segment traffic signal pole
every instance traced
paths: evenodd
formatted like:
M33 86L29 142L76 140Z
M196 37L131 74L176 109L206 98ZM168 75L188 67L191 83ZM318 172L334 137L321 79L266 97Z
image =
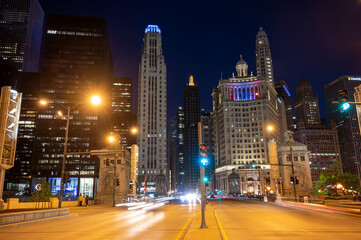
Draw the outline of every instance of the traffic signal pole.
M204 180L205 174L205 167L203 166L207 165L206 161L203 161L203 159L201 159L200 168L200 178L201 198L201 209L202 219L200 228L204 229L208 228L206 224L205 217L206 193L205 190L205 184ZM198 122L198 137L200 149L200 154L198 155L205 157L205 160L207 160L207 156L203 156L203 153L206 153L207 149L206 151L207 148L205 144L203 144L202 135L202 127L201 122Z

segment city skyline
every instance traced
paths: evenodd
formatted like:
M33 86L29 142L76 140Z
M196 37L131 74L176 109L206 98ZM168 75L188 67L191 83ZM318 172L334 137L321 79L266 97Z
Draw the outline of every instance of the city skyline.
M179 89L186 83L185 79L192 73L202 87L200 90L201 108L211 109L211 90L216 87L222 73L224 77L230 77L234 71L232 67L241 53L248 62L255 63L255 37L260 26L266 31L272 50L274 77L275 81L284 80L288 84L293 100L295 96L297 83L303 78L312 83L320 101L321 116L327 118L325 100L323 87L329 82L342 75L356 75L360 61L358 40L361 34L353 30L359 28L361 20L357 10L361 7L361 3L355 0L340 3L336 1L328 1L327 5L310 1L299 3L289 3L281 5L276 2L246 3L242 2L219 5L211 3L206 6L195 2L190 9L187 4L181 4L173 9L174 5L169 3L163 3L159 9L157 4L144 2L141 7L136 3L126 3L123 7L113 2L100 7L95 3L87 3L84 9L84 1L71 2L67 1L58 4L39 0L45 12L56 12L64 14L74 14L103 16L107 18L111 48L115 66L115 75L121 77L129 77L133 78L135 90L140 56L140 47L142 43L142 30L149 24L157 24L162 30L162 35L165 40L163 48L168 57L168 91L174 92L168 103L168 120L177 113L177 107L181 105L183 97ZM333 16L339 11L347 11L349 17L336 20ZM250 71L256 72L256 64L250 64ZM205 6L204 13L200 14L196 11ZM234 14L241 8L245 15ZM119 29L127 30L127 34L123 34ZM134 97L132 105L136 106L136 101ZM213 45L219 46L212 50ZM188 19L188 14L194 18ZM340 49L339 45L346 46ZM189 58L191 52L195 53ZM220 17L214 18L215 14ZM253 20L249 21L250 16Z

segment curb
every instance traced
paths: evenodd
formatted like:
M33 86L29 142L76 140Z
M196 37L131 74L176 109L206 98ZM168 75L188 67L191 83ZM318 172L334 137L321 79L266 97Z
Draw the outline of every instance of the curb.
M193 221L194 217L197 212L197 210L195 210L184 226L181 231L178 235L176 239L177 240L183 240L185 237Z
M62 219L66 218L75 217L79 215L77 214L73 214L71 215L62 216L47 218L41 219L29 221L16 223L8 224L4 225L0 225L0 229L3 229L15 227L26 225L41 222L45 222L49 221Z
M223 227L222 227L218 218L215 210L213 210L216 221L220 235L222 240L228 240L228 238L225 233Z

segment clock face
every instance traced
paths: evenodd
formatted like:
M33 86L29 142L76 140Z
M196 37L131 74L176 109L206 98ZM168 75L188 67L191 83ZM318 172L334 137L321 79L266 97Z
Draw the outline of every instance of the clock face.
M262 44L263 42L264 41L259 41L259 44Z

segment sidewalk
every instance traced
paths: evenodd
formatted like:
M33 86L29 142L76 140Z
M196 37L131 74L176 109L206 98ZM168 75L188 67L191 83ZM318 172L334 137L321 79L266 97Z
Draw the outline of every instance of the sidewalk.
M189 227L184 239L189 240L199 240L206 239L208 240L217 239L217 240L222 239L221 235L220 230L218 227L215 215L214 208L211 204L207 204L205 212L205 216L206 224L208 228L206 229L202 229L200 228L202 219L201 212L201 207L198 208L196 213L190 226ZM225 236L224 240L228 239Z

